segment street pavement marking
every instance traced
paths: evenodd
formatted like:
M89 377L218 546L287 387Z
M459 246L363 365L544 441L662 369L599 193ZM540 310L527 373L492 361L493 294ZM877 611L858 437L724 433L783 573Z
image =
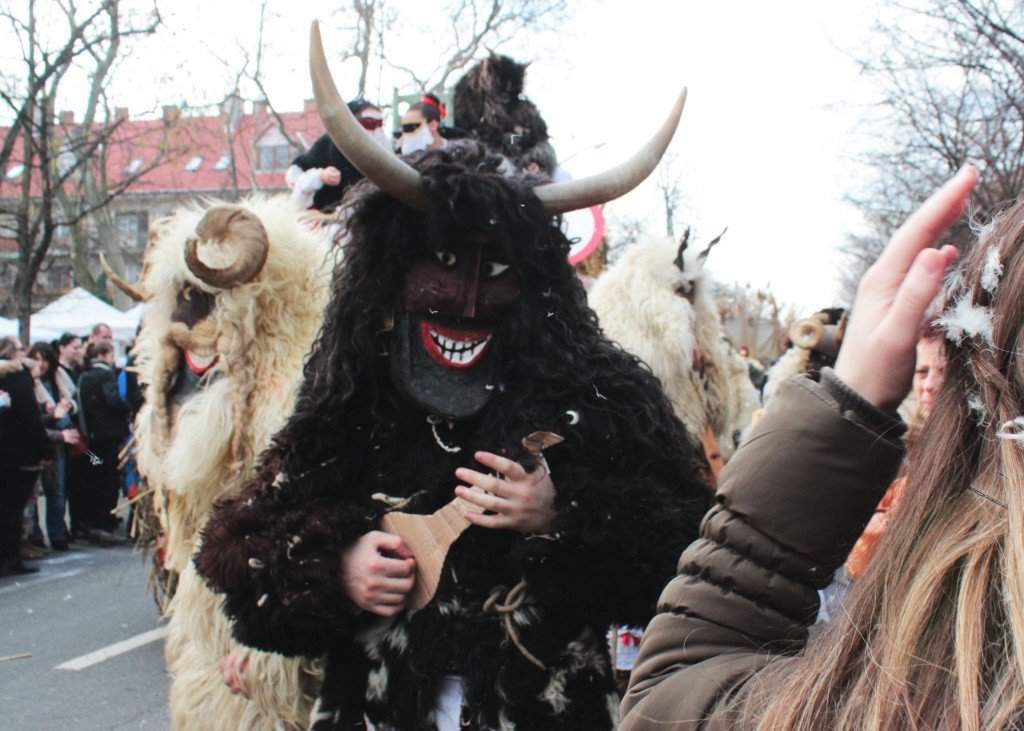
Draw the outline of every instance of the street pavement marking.
M81 574L84 569L74 569L66 571L52 574L40 574L28 580L18 580L14 584L0 588L0 595L10 593L58 580L75 576Z
M61 564L86 560L94 560L96 555L88 553L82 553L76 552L66 554L62 556L52 556L47 558L42 561L42 565L49 566L61 565Z
M163 638L168 635L168 628L164 626L143 633L65 662L59 665L54 669L79 671Z

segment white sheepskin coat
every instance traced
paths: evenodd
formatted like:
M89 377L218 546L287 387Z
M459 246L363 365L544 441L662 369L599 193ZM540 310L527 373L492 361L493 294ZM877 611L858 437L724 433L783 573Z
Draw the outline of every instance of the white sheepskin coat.
M150 297L136 349L137 369L145 389L145 403L136 420L137 464L149 487L155 489L155 503L166 538L165 567L181 574L177 590L169 606L169 634L165 654L172 679L170 695L172 726L175 730L207 731L304 728L316 694L319 670L306 662L253 651L249 673L252 701L230 694L217 665L220 659L237 648L217 598L197 576L191 562L199 532L215 499L238 490L251 475L258 456L289 416L301 378L301 366L321 323L331 265L328 235L312 230L287 196L249 198L239 204L257 216L267 231L270 244L267 262L254 281L228 290L213 289L193 276L184 261L185 241L193 236L206 208L190 207L153 223L140 284ZM179 292L187 286L216 294L211 319L216 326L218 361L204 390L190 398L173 419L166 394L155 384L162 384L180 356L166 341ZM205 243L198 251L206 263L221 267L233 257L233 249Z
M655 238L634 245L612 266L600 276L589 293L589 303L597 314L605 335L645 362L660 380L676 412L697 442L709 425L718 440L723 457L728 458L734 449L734 436L747 425L758 402L756 391L750 382L746 367L726 342L712 295L711 282L705 278L697 247L691 247L685 254L685 273L674 266L679 244L669 238ZM693 354L698 347L704 364L702 373L693 370ZM684 296L681 292L692 292L692 303Z

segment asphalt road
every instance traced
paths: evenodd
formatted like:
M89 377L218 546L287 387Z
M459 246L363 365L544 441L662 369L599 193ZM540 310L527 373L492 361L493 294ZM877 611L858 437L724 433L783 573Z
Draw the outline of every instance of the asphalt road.
M40 573L24 578L0 578L0 728L4 731L107 731L115 729L141 729L163 731L169 728L166 693L168 684L163 661L163 627L155 605L146 588L147 568L140 555L128 547L108 548L86 547L38 562ZM23 659L5 659L23 653L32 655Z

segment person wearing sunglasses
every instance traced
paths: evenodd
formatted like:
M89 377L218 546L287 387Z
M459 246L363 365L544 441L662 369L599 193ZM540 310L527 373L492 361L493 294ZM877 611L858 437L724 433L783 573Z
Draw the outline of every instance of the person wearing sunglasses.
M434 94L424 94L419 102L410 106L401 118L399 146L402 155L407 156L418 152L443 148L447 143L441 132L441 123L446 115L446 108Z
M304 153L296 157L286 174L286 180L292 189L292 196L304 208L311 208L324 212L329 212L336 208L347 189L364 177L341 153L325 133ZM356 99L347 104L366 132L379 144L386 149L390 149L390 143L383 128L383 116L380 108L364 99Z

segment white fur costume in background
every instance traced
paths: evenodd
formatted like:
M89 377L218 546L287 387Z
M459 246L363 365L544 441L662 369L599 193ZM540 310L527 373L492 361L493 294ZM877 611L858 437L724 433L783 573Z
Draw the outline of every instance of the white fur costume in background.
M301 365L321 324L331 266L327 234L313 230L299 219L300 212L286 195L272 198L255 197L237 204L254 214L268 231L269 251L265 265L253 281L223 291L203 283L192 274L185 262L185 241L194 236L205 209L189 208L154 223L145 255L142 287L150 299L135 351L138 371L145 388L145 404L136 421L138 468L155 492L155 503L166 538L166 567L180 573L178 588L169 606L169 633L165 653L171 678L170 703L173 730L179 731L264 731L277 728L305 729L319 682L319 670L306 661L252 651L248 676L252 700L230 694L217 663L239 645L232 640L228 622L220 610L221 600L206 588L191 564L199 532L215 499L238 490L251 475L256 459L288 417L301 379ZM178 295L186 287L216 295L210 318L216 331L217 377L173 414L165 389L182 353L167 341ZM235 249L207 243L199 245L200 258L213 267L230 263Z
M807 372L811 350L793 344L771 367L768 371L762 397L764 407L773 398L781 384L793 376Z
M589 293L589 303L598 315L602 329L608 337L645 362L659 379L677 414L697 444L709 424L717 439L724 458L728 458L734 450L733 433L746 428L758 403L757 393L749 379L746 366L725 340L716 307L712 298L711 283L704 275L703 262L697 247L691 247L684 254L685 272L674 265L679 243L669 238L657 238L635 244L613 265L598 278ZM705 366L702 374L693 370L693 353L698 346ZM678 292L692 293L693 304Z

